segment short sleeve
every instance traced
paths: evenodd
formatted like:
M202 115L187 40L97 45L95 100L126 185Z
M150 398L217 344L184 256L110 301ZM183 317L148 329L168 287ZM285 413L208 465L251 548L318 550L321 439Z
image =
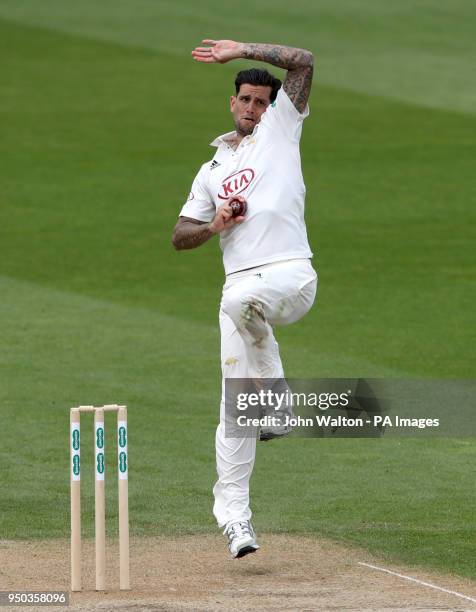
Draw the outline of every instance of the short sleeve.
M184 216L201 221L207 222L210 221L214 218L216 211L215 206L206 186L205 175L207 164L204 164L194 179L189 196L180 213L180 216Z
M299 142L302 130L302 124L304 120L309 114L309 107L307 104L303 114L298 111L282 87L279 90L275 101L269 105L265 112L262 116L260 124L274 133L278 132L284 135L287 139Z

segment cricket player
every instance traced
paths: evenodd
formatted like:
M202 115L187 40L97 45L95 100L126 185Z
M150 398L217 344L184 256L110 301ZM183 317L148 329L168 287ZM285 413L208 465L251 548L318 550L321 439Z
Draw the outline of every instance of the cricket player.
M261 61L288 70L283 84L266 70L253 68L239 72L235 81L235 94L229 98L235 130L216 138L210 145L217 148L213 158L202 165L193 182L189 197L182 209L173 233L173 244L177 250L196 248L219 234L226 276L219 313L221 336L222 397L219 423L216 434L216 459L218 479L214 487L214 514L219 525L224 531L232 557L240 558L259 549L250 519L249 483L254 463L257 438L265 440L285 435L290 429L285 427L263 427L252 437L237 438L225 436L225 378L276 379L285 378L273 327L295 322L306 314L314 302L317 286L317 276L310 262L312 255L308 242L304 218L305 188L302 175L299 146L303 120L309 115L308 103L313 73L313 56L309 51L285 46L207 39L191 53L195 61L205 63L224 63L238 58ZM244 208L234 217L231 203L238 198Z

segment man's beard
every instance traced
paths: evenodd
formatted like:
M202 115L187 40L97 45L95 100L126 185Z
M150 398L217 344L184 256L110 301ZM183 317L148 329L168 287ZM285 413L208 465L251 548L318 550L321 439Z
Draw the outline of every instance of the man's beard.
M242 136L246 136L251 135L253 131L256 124L256 122L251 122L244 120L240 120L242 121L236 121L235 124L235 129L238 134Z

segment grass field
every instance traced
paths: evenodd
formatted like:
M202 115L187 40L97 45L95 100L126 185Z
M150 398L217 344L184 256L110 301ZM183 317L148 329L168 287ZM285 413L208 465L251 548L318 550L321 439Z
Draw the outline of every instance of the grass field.
M475 378L475 295L474 228L475 222L476 84L472 59L476 50L476 10L472 2L460 0L446 9L436 0L394 3L369 0L315 3L264 0L256 12L248 0L238 7L216 2L113 1L0 1L0 47L2 62L0 165L0 416L0 539L62 538L69 534L68 407L82 403L125 402L130 408L130 507L132 532L138 536L214 532L211 488L215 478L214 439L220 388L217 311L223 275L218 246L212 241L196 252L175 253L170 244L171 230L199 165L211 157L210 140L232 127L226 103L239 62L221 66L195 65L189 51L204 37L283 43L310 48L316 55L318 69L302 140L303 169L307 188L307 224L320 281L317 307L300 323L278 333L287 374L296 377L400 377ZM476 494L474 484L476 451L472 439L406 440L289 440L260 447L251 489L257 531L315 534L355 543L391 558L476 578L474 538ZM85 482L86 533L92 535L92 482ZM114 487L108 487L108 503L113 513Z

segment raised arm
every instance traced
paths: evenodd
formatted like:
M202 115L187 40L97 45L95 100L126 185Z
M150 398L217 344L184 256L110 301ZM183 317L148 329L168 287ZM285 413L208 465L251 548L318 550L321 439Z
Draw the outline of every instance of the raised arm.
M244 58L254 60L263 61L288 71L282 87L298 111L302 113L306 106L310 93L313 74L313 56L310 51L281 45L254 43L242 43L229 40L216 40L206 39L202 41L208 47L198 47L191 53L195 60L206 63L225 63L234 59Z

